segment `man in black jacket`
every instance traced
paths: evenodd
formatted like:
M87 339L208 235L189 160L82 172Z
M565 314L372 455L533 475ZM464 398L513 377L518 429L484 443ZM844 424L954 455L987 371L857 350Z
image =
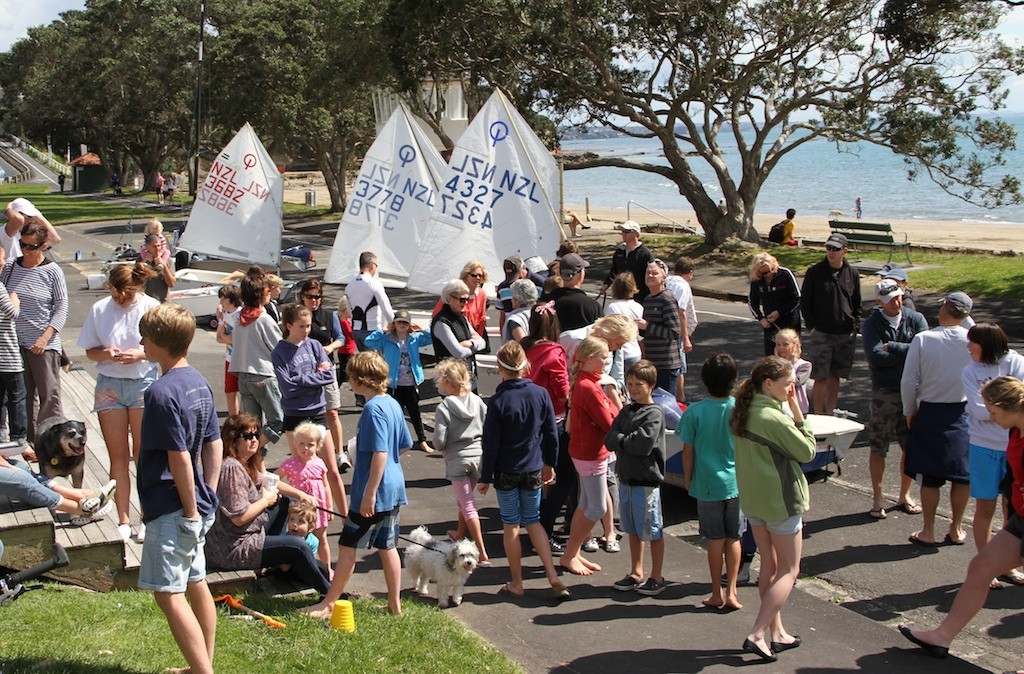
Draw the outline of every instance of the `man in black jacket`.
M647 267L654 259L654 254L640 240L640 226L636 221L628 220L620 226L623 242L614 250L610 272L601 287L601 294L605 293L616 276L627 271L632 273L638 290L633 299L642 305L644 299L649 293L646 283L646 275Z
M810 334L806 344L806 355L812 364L813 394L813 409L816 414L831 415L836 407L841 379L848 378L852 367L861 312L861 294L859 273L845 259L848 248L848 240L844 235L833 232L825 242L826 258L807 270L801 290L801 311L806 327Z

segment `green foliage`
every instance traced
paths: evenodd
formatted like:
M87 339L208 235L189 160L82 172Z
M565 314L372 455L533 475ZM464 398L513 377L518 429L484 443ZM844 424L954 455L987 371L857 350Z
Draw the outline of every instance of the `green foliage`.
M243 597L246 606L280 618L288 627L283 630L269 628L258 621L241 621L230 618L227 609L219 608L214 666L218 674L249 673L256 671L297 674L332 671L443 672L491 671L496 672L522 672L516 664L464 628L458 621L435 608L411 599L403 602L404 616L397 618L378 610L371 601L355 601L356 633L334 632L322 621L301 617L293 611L310 601L272 599L259 594ZM133 591L96 594L49 585L44 591L30 593L3 609L4 629L0 631L0 669L7 674L46 673L154 672L184 664L164 617L149 593ZM424 657L423 644L430 644L428 662Z

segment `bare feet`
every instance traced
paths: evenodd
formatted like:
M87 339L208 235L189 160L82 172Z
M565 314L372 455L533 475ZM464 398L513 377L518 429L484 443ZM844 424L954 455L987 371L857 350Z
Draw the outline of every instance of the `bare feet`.
M322 602L314 605L298 609L298 613L316 619L329 619L332 612L332 607L331 603L326 603Z
M596 571L601 571L601 567L597 564L583 558L581 554L571 558L567 558L563 556L560 560L560 565L568 571L576 575L588 576L593 574Z
M191 674L191 667L176 668L178 667L167 667L162 671L166 674Z
M425 453L430 454L434 454L434 449L429 446L425 441L418 441L414 446L414 448Z
M720 608L724 608L734 610L738 610L743 608L743 605L738 601L738 597L734 595L726 598L724 602Z
M724 601L720 594L719 595L713 594L710 596L702 599L702 605L713 608L722 608L724 604Z
M463 533L457 530L447 530L447 537L453 541L458 541L465 537Z

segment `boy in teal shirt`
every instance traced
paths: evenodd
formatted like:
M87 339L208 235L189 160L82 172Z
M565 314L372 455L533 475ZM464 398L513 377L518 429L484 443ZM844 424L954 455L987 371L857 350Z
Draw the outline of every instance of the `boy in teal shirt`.
M697 502L700 534L706 539L712 594L702 601L708 607L737 609L742 608L737 596L737 579L740 563L740 514L732 435L728 424L736 401L731 395L738 373L736 361L727 353L712 353L703 363L701 377L710 397L688 407L677 425L676 434L683 444L684 485ZM721 585L723 556L726 564L726 586L724 594Z

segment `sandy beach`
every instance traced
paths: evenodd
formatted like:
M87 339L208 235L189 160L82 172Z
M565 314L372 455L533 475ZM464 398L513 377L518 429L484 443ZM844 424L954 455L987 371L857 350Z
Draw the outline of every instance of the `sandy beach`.
M912 244L918 246L932 246L950 249L970 249L1001 252L1006 251L1024 252L1024 228L1014 225L915 220L890 220L898 240L905 234ZM330 202L325 182L318 172L285 174L284 202L304 204L307 190L315 190L318 205L323 206ZM635 209L628 216L642 225L671 225L673 220L680 225L697 226L697 221L693 211L651 211ZM819 242L828 237L829 229L827 216L801 215L798 210L795 235ZM613 229L615 225L627 219L626 208L590 207L589 215L596 229ZM783 219L783 214L755 214L755 226L762 235L766 235L772 225ZM582 203L565 205L584 219L585 208ZM839 219L853 219L847 213Z

